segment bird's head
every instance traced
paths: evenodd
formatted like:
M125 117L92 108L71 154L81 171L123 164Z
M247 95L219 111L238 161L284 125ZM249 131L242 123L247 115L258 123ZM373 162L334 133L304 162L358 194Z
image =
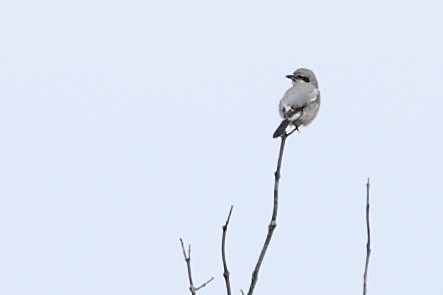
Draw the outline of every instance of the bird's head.
M292 80L293 84L300 83L312 83L317 89L318 87L318 83L314 73L310 70L305 68L301 68L296 70L293 74L285 76L288 78Z

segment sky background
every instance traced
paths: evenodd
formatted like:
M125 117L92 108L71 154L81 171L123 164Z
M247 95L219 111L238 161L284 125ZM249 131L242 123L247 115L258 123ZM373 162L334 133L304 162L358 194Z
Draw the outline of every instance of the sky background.
M440 294L443 287L443 167L443 101L442 86L443 50L443 1L434 1L180 1L136 0L122 1L3 1L0 10L0 283L2 295L137 294L189 294L185 263L178 238L192 244L192 265L196 285L214 276L215 280L198 294L225 294L220 252L221 230L231 204L235 206L227 238L227 253L234 295L248 289L251 274L266 234L272 211L273 176L280 141L271 138L280 121L277 104L291 84L284 76L303 66L316 72L323 101L316 121L288 139L283 162L277 228L261 270L255 294L361 294L365 252L365 184L368 176L371 180L372 253L368 281L368 294Z

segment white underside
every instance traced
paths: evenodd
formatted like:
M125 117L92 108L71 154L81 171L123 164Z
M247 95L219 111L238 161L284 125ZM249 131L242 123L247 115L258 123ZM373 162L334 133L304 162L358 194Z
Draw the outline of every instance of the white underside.
M287 133L285 134L289 134L291 133L296 129L295 126L296 125L290 124L286 127L285 131Z

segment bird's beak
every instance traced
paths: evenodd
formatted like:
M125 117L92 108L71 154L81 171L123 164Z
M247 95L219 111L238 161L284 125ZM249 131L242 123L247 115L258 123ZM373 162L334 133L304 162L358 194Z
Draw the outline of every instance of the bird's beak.
M295 76L291 74L292 75L286 75L286 78L293 80L297 77Z

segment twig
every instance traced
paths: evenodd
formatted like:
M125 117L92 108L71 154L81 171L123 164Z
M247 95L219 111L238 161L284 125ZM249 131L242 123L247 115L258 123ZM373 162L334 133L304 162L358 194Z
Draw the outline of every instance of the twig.
M284 133L281 137L281 142L278 160L277 166L276 170L274 174L275 179L274 190L274 200L272 216L271 221L268 227L268 232L256 266L252 274L251 283L247 295L252 295L256 284L258 279L258 274L265 255L268 247L270 243L273 233L276 227L276 221L278 209L278 191L279 185L281 164L285 145L286 139L288 135Z
M211 277L211 279L210 279L204 283L200 286L199 287L195 287L194 290L196 291L201 289L211 282L214 278L215 277Z
M227 230L231 216L233 208L232 204L226 221L226 222L222 227L222 232L223 230L222 237L222 248L221 246L222 256L223 266L224 270L223 275L225 280L226 286L227 295L231 295L231 291L230 280L229 275L230 275L227 264L226 260L225 247L225 243Z
M193 283L191 268L191 245L188 245L188 250L187 254L186 252L183 240L180 237L180 240L182 248L184 258L187 265L187 269L189 281L190 286L189 289L192 295L196 295L196 291L197 291L204 287L214 279L213 277L199 287L195 287Z
M369 178L368 178L366 186L366 220L367 236L366 253L366 257L365 268L363 278L363 295L367 295L367 276L368 272L369 260L371 252L371 246L370 225L370 221L369 217L370 207L369 203L370 189L370 183Z

